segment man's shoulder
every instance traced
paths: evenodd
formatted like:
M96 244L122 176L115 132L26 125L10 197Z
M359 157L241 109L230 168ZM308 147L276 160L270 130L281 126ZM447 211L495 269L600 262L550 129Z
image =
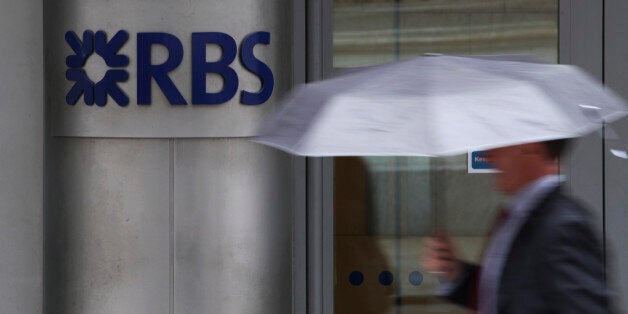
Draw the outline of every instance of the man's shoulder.
M549 194L539 204L534 212L536 215L541 216L545 219L562 221L563 220L567 220L571 221L575 220L590 221L593 215L593 212L579 201L561 191L561 189L557 189Z
M580 235L590 236L597 239L598 232L595 221L595 215L592 210L574 198L558 190L549 195L542 201L534 212L531 223L537 227L537 231L541 233L544 237L549 237L563 234Z

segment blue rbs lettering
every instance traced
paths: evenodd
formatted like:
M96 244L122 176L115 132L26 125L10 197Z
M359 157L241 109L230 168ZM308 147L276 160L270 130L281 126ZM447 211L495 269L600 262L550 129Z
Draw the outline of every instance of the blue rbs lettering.
M239 84L238 76L234 69L230 67L238 54L238 48L234 39L227 34L218 32L201 32L192 34L192 105L213 105L225 103L236 95ZM179 39L169 33L137 33L137 97L139 105L149 105L151 101L151 79L155 81L169 102L174 105L187 105L186 101L168 75L172 71L179 66L183 58L183 47ZM271 96L274 85L274 79L271 69L264 63L255 57L253 53L254 47L259 44L269 45L271 35L267 32L255 32L245 37L240 47L240 60L245 69L258 76L261 82L261 88L258 92L241 91L240 103L247 105L257 105L266 102ZM224 82L222 91L209 94L206 89L207 74L216 74L221 76ZM161 64L151 64L151 54L153 45L162 45L167 49L168 55L167 60ZM211 44L219 46L222 52L221 57L218 61L206 62L206 47Z
M231 66L237 56L245 69L258 77L262 87L257 91L241 91L239 98L243 105L258 105L267 101L273 92L274 80L272 71L266 64L255 57L253 52L256 45L270 45L270 32L254 32L244 38L239 48L234 38L227 34L219 32L192 32L191 53L191 90L191 102L195 105L215 105L225 103L237 95L239 84L238 74ZM128 106L129 98L117 83L128 81L129 75L126 69L130 62L129 58L119 52L130 37L125 30L119 30L109 41L106 33L102 31L94 32L87 30L82 33L82 38L72 31L65 33L65 40L74 53L66 57L66 79L75 83L66 96L66 104L73 105L82 97L86 105L105 106L109 96L120 106ZM137 33L137 105L151 105L151 87L153 79L171 105L187 105L188 103L168 74L181 65L185 51L180 40L172 34L160 32ZM84 69L87 59L93 55L99 55L109 68L101 81L97 82L92 81ZM206 92L207 74L215 74L222 77L224 83L221 92ZM167 59L162 64L152 64L152 50L157 44L167 49ZM207 62L206 49L208 45L217 45L222 53L217 61Z

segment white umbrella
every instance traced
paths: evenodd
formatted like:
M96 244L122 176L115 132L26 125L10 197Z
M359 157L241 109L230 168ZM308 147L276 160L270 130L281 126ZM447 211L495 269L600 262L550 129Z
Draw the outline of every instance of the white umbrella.
M626 115L628 111L622 99L576 66L509 61L499 56L488 59L445 56L419 58L372 67L337 77L304 85L296 89L283 103L280 110L261 127L256 141L299 155L317 156L370 155L442 156L522 143L581 136L600 127L603 121L611 121Z

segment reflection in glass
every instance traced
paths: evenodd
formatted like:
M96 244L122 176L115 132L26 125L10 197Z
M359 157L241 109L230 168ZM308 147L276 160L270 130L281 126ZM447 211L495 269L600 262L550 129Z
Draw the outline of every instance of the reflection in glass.
M487 228L494 215L500 196L492 190L491 174L467 174L467 155L442 158L404 157L342 157L334 159L334 305L336 314L369 313L468 313L464 310L432 296L437 282L435 276L423 273L419 266L423 238L433 234L436 227L446 227L454 238L461 257L471 261L478 260ZM558 27L558 0L334 0L333 60L335 69L378 64L412 57L427 53L460 54L529 54L549 62L557 62Z
M476 262L487 227L501 196L491 190L492 180L489 174L467 174L467 155L444 158L406 157L339 157L334 159L335 286L335 313L396 313L396 308L404 313L424 313L429 310L465 313L463 309L447 304L431 295L436 284L436 277L422 273L419 264L423 237L432 235L436 227L447 228L456 239L463 258ZM356 272L360 273L359 284L355 284Z
M426 53L461 54L530 54L549 62L557 62L558 24L558 0L552 0L334 0L334 35L333 42L335 68L373 65L420 55Z

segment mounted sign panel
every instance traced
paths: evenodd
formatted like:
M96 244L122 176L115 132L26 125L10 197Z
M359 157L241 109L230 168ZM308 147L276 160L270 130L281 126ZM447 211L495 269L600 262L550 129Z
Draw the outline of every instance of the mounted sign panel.
M173 4L165 11L162 7L126 3L124 11L106 2L90 1L64 1L52 5L59 14L51 15L53 28L47 30L46 40L49 53L46 57L47 71L47 105L51 114L51 128L53 136L170 138L183 137L244 137L254 135L258 125L292 84L292 33L287 25L292 24L291 1L266 2L262 7L254 0L237 0L237 4L230 3L195 1ZM257 11L248 9L234 12L233 7L250 8L255 6ZM77 10L83 12L79 20L71 13Z
M487 161L486 151L470 151L467 156L468 156L468 173L494 173L498 171Z

